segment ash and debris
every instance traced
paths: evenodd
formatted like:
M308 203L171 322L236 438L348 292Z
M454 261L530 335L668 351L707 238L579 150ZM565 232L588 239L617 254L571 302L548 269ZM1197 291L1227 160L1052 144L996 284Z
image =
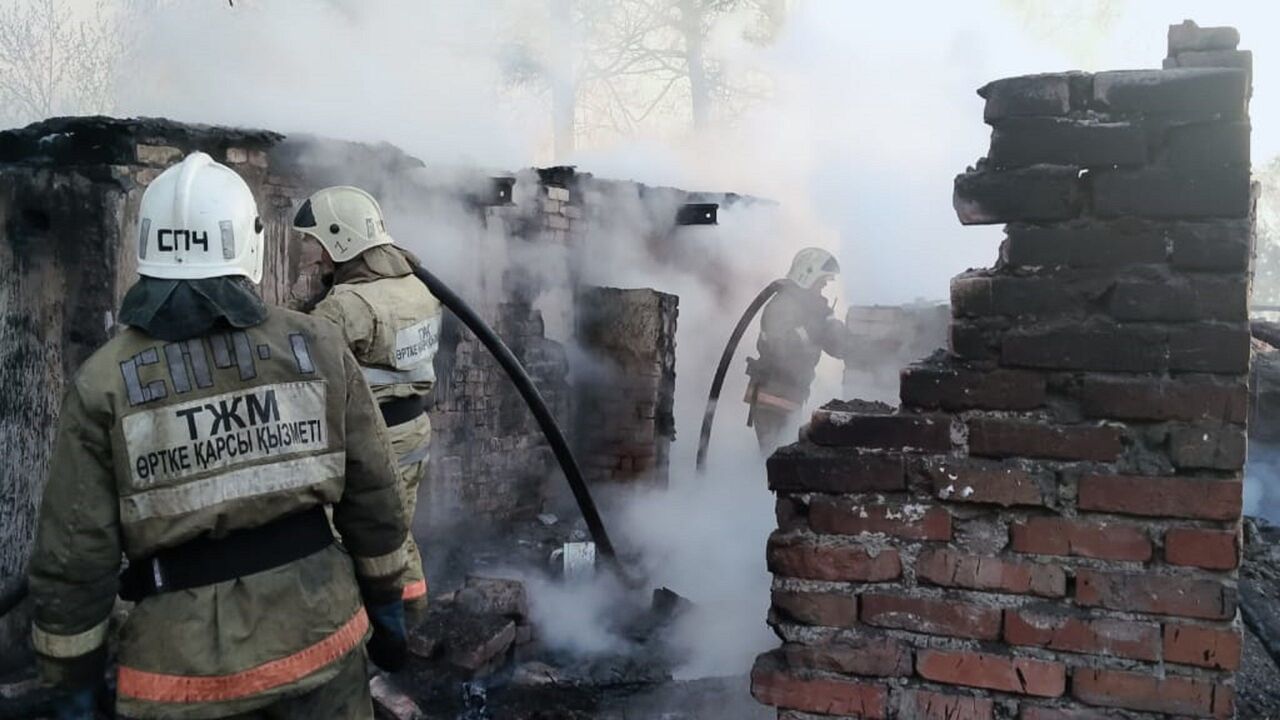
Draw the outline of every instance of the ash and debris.
M1240 573L1240 604L1246 632L1242 667L1236 683L1238 716L1242 718L1280 718L1280 527L1262 519L1246 517L1244 524L1244 559Z
M626 641L601 652L571 651L544 641L535 625L531 593L535 583L565 583L559 552L565 544L589 540L583 521L545 513L537 518L507 522L500 528L471 523L422 539L432 587L431 611L411 636L411 659L407 670L381 680L374 707L383 720L551 720L682 720L698 718L771 718L773 713L750 698L747 676L677 681L672 676L684 659L672 634L677 619L691 607L690 602L667 588L635 590L611 610L607 632Z

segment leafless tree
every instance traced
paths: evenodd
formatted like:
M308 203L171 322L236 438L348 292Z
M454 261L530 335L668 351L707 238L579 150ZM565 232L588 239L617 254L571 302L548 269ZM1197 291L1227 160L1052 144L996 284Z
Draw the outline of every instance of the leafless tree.
M126 37L121 24L122 12L110 8L104 0L99 0L88 17L77 18L67 0L10 0L0 11L0 112L6 122L19 124L54 115L103 113L111 111L115 69L126 48Z
M523 16L513 24L506 65L510 81L521 86L538 85L549 92L557 158L569 154L578 139L633 134L662 120L706 129L717 109L728 116L762 96L761 84L753 78L731 77L721 61L707 52L707 39L716 24L732 13L742 16L748 41L764 44L775 38L785 12L786 0L545 0L545 34L532 30Z

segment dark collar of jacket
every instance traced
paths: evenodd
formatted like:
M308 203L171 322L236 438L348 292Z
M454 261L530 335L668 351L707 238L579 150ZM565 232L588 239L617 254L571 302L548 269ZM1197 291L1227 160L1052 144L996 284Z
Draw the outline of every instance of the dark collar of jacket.
M349 261L340 264L335 268L333 280L334 284L355 284L372 282L381 279L409 276L418 262L417 258L407 251L394 245L380 245L369 249Z
M202 336L221 329L253 327L265 320L268 310L253 284L245 277L229 276L190 280L157 279L143 276L129 289L123 301L119 318L120 322L137 328L152 337L171 342Z

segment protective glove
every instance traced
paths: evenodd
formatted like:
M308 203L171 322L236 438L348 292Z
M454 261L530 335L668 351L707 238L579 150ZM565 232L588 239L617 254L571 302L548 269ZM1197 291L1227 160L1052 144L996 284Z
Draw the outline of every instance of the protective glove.
M68 692L60 695L53 700L54 716L56 720L95 720L95 704L96 694L94 688L84 688Z
M408 644L403 601L398 599L390 603L367 607L372 627L372 635L366 646L370 660L379 668L388 672L396 672L403 668L408 659Z

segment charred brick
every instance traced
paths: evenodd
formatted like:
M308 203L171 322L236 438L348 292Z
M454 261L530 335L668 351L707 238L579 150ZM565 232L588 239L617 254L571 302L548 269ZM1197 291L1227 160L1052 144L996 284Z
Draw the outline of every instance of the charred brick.
M949 411L973 409L1008 410L1030 410L1044 405L1046 394L1044 377L1039 373L1015 370L995 369L988 371L939 367L928 365L912 365L901 372L900 395L904 405L928 409L940 409Z
M1242 70L1230 68L1187 68L1189 69L1113 71L1094 74L1093 103L1096 108L1114 115L1159 116L1181 120L1241 119L1244 115L1247 92L1247 78Z
M870 414L837 410L820 409L814 413L809 430L809 439L816 444L831 446L850 446L867 449L901 450L907 449L946 453L951 447L950 418L945 415L887 414Z
M1130 220L1117 220L1112 222L1084 221L1046 226L1015 223L1006 228L1006 239L1002 247L1002 262L1012 266L1061 266L1077 268L1112 268L1130 265L1164 263L1167 258L1167 241L1159 226Z
M1231 50L1237 48L1240 38L1238 30L1232 27L1199 27L1193 20L1186 20L1182 23L1168 26L1168 51L1171 56L1190 51Z
M1251 210L1250 175L1248 166L1219 165L1192 169L1175 167L1149 167L1141 169L1100 170L1090 174L1094 212L1101 217L1132 216L1160 219L1231 217L1246 217Z
M1080 387L1081 410L1090 417L1130 420L1184 420L1219 419L1228 422L1245 422L1248 399L1248 388L1245 382L1219 382L1210 378L1196 378L1180 377L1175 380L1140 378L1114 378L1086 376Z
M995 123L988 158L994 167L1002 169L1044 164L1083 167L1109 167L1119 165L1139 165L1145 163L1147 142L1142 128L1128 123L1044 117L1040 118L1008 118Z
M992 81L978 90L978 95L985 99L984 120L989 123L1009 117L1032 116L1060 116L1068 114L1072 108L1072 87L1083 75L1079 73L1063 73L1059 74L1043 74L1015 77Z
M846 535L877 534L906 539L946 541L951 539L951 515L941 507L927 507L916 505L863 503L822 498L815 498L810 505L809 525L817 533Z
M1172 166L1193 168L1212 166L1231 165L1250 166L1250 144L1251 128L1248 122L1232 122L1228 123L1200 123L1178 126L1170 128L1162 159L1165 163Z
M1165 365L1167 352L1166 332L1151 327L1106 325L1090 326L1072 326L1052 325L1015 330L1004 336L1001 348L1001 362L1006 366L1069 370L1090 370L1143 373L1161 371Z
M1026 221L1047 222L1072 219L1080 215L1085 200L1078 169L1074 167L1047 165L1037 165L1025 168L1003 171L982 170L967 172L956 177L954 187L953 206L961 223L967 225Z
M1169 368L1176 371L1230 374L1242 374L1248 371L1250 352L1250 336L1248 324L1201 324L1185 326L1171 331L1169 335Z
M989 418L975 418L968 422L970 451L973 455L992 457L1034 457L1067 460L1085 460L1103 462L1115 461L1123 449L1121 429L1110 426L1062 426L1030 421Z
M1244 427L1239 425L1192 425L1173 427L1170 432L1170 456L1175 466L1186 469L1238 470L1244 467L1246 456L1246 433Z
M767 461L770 488L776 492L784 491L838 493L852 493L901 490L905 488L905 465L901 455L890 453L858 452L826 448L807 444L799 444L778 449Z

